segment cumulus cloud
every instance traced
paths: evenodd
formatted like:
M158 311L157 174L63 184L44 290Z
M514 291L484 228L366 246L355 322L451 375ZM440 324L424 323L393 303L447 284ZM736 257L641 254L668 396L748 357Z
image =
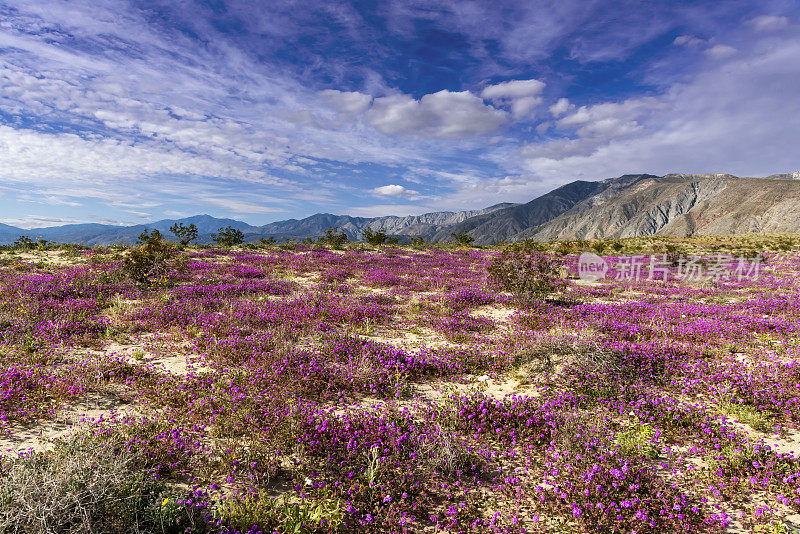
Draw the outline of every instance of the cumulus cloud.
M354 115L364 113L369 107L372 100L371 96L363 93L334 90L330 90L321 91L321 95L328 103L332 108L340 112Z
M555 104L551 105L548 109L553 117L559 117L570 111L574 109L574 105L570 103L567 98L560 98Z
M519 119L525 117L530 116L535 108L541 103L541 99L540 95L546 85L543 81L533 79L527 80L513 80L492 85L485 87L481 93L482 98L498 104L510 106L511 112L514 118Z
M399 196L404 194L407 190L404 186L392 184L388 185L377 187L372 190L373 192L381 195L392 196Z
M502 99L507 98L511 99L535 96L541 93L545 87L545 83L535 79L528 80L513 80L485 87L480 95L486 99Z
M401 185L393 184L382 186L380 186L370 190L370 192L378 196L397 197L402 197L407 201L418 201L424 198L419 192L405 187Z
M641 127L637 119L664 105L655 98L649 97L634 99L629 99L622 102L611 102L598 104L591 106L582 106L573 112L558 120L555 125L561 129L576 129L576 133L582 137L595 137L604 140L631 135L640 131Z
M483 103L481 99L468 91L456 92L443 90L435 93L428 94L417 100L408 95L393 95L375 99L372 106L366 114L366 118L369 124L386 134L411 134L431 137L456 138L490 134L495 131L508 120L505 112Z

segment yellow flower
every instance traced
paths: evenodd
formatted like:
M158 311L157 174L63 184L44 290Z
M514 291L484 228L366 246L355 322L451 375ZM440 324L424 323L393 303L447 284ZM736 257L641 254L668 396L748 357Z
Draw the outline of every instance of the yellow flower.
M161 505L163 506L167 506L165 505L169 502L169 498L165 498L162 502Z

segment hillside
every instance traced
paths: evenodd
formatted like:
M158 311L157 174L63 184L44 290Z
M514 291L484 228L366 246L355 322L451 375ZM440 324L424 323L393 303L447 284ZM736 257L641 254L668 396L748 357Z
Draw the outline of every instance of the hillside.
M655 234L682 237L698 234L705 235L796 232L800 227L800 183L796 178L797 174L775 175L765 178L741 178L727 174L671 174L661 177L647 177L628 184L615 183L603 192L586 199L552 220L531 227L517 234L512 240L517 241L530 238L539 241L580 238L585 239L622 238Z

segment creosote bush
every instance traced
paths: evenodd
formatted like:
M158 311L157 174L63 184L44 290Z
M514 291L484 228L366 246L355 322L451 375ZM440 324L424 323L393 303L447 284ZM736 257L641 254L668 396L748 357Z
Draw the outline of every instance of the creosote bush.
M160 232L156 229L151 232L144 230L137 240L137 245L130 250L123 263L123 272L133 281L142 287L148 288L158 284L164 284L168 273L174 266L174 260L178 252L175 245L165 240Z
M384 244L387 240L387 236L383 228L376 231L371 229L372 228L366 227L362 232L363 239L369 244L373 246L379 246Z
M525 246L507 247L499 256L493 259L487 268L490 279L503 290L512 293L521 304L529 305L535 301L542 300L567 286L563 276L564 260L548 253L531 251Z
M341 248L348 240L347 235L336 227L331 227L326 230L325 234L318 239L318 243L325 245L328 245L336 249Z
M179 239L179 243L183 246L187 246L198 237L198 230L195 224L191 223L188 227L182 223L175 223L169 230Z
M225 247L231 247L244 243L244 235L242 231L231 226L227 226L219 229L217 234L212 234L211 238L217 245Z

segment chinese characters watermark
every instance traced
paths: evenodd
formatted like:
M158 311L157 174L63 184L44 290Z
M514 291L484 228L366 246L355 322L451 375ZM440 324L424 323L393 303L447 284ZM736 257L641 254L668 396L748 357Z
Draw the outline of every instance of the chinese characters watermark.
M761 256L750 257L740 256L736 257L730 254L715 254L710 256L692 255L669 255L665 254L648 256L640 255L618 257L612 269L607 260L592 252L584 252L579 256L577 265L579 278L586 281L613 280L626 280L630 281L649 280L692 282L705 280L718 281L727 281L758 280L762 262Z

